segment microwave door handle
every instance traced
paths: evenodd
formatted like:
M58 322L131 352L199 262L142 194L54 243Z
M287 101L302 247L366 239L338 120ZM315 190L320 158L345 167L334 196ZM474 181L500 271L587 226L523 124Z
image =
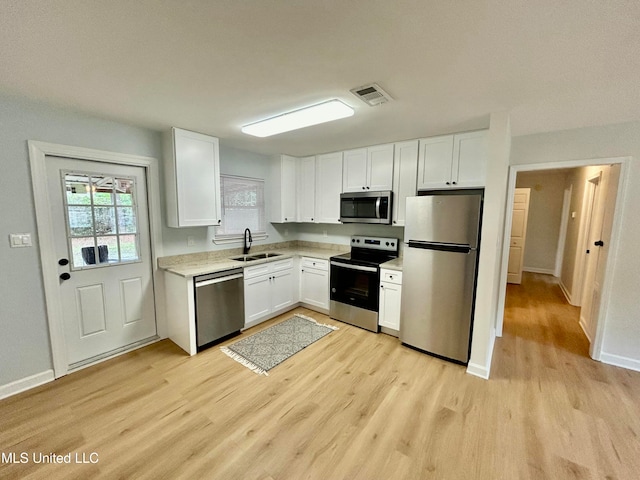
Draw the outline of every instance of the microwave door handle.
M380 219L380 210L381 198L379 195L376 200L376 218Z

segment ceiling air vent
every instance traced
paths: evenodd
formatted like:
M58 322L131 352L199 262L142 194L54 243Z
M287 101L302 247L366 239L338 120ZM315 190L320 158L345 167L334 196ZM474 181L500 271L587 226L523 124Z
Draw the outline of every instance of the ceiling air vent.
M371 84L363 86L357 88L351 89L350 92L370 106L376 106L387 102L393 99L380 87L376 84Z

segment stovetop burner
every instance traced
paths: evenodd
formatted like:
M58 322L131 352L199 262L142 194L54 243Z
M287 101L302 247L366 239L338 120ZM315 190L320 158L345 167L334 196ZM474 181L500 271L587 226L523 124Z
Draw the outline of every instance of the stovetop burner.
M352 247L350 252L332 257L330 259L355 265L372 266L376 267L383 263L398 257L399 242L397 238L375 237L353 236L351 240Z

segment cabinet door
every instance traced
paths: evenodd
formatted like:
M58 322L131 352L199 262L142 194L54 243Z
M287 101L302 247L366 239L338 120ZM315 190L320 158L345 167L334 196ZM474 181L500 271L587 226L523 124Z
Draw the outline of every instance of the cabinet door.
M344 151L343 162L343 192L354 192L366 190L367 178L367 150L366 148Z
M451 181L451 173L453 154L453 134L444 136L422 139L420 141L420 155L418 167L418 172L417 189L428 189L449 188Z
M452 184L458 187L481 187L485 185L486 177L486 166L488 154L488 133L487 130L454 135L454 142Z
M340 215L340 193L342 193L342 186L343 156L342 152L334 153L316 156L316 223L331 223L338 224Z
M393 191L394 195L393 200L393 225L398 226L404 226L405 222L405 210L406 198L410 196L415 196L417 192L418 140L396 143L394 153L394 165L393 174L394 180Z
M298 188L297 192L298 218L298 222L314 222L315 214L315 156L312 156L298 159Z
M374 191L385 191L392 190L393 186L393 175L394 145L392 144L369 147L367 150L368 159L367 164L367 181L366 188Z
M281 271L274 273L271 277L271 305L274 312L291 305L294 303L294 286L293 282L294 278L292 269Z
M329 291L328 272L309 268L301 268L301 290L300 301L312 305L322 308L327 309L329 308Z
M383 282L380 284L379 317L379 325L399 332L400 326L401 298L401 285L391 283Z
M279 216L281 222L295 222L297 218L297 158L284 155L281 156L281 178L280 193L281 199Z
M168 225L172 227L215 226L219 224L221 220L219 164L219 147L217 138L189 131L173 128L171 133L173 137L173 152L167 152L167 197Z
M252 322L259 320L268 316L271 310L271 275L265 275L253 278L244 281L245 324L245 326Z

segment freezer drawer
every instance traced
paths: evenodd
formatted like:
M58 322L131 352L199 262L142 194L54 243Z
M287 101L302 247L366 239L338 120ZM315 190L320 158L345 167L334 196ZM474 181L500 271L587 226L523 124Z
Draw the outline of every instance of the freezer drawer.
M465 364L468 362L474 297L475 272L477 251L471 249L467 253L407 247L404 252L403 283L401 306L400 338L403 343L433 354Z

